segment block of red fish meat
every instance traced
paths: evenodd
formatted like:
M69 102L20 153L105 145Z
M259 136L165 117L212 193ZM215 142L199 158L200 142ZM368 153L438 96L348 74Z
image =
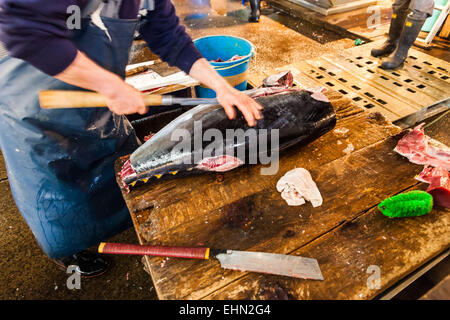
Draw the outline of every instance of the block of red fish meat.
M450 148L443 144L425 135L423 128L424 123L422 123L406 134L398 143L394 150L398 153L408 158L410 162L423 165L430 165L436 167L441 167L447 170L450 170Z
M436 167L426 166L423 170L416 178L417 180L430 184L426 191L432 195L435 203L446 208L450 208L450 176L448 171L441 167Z

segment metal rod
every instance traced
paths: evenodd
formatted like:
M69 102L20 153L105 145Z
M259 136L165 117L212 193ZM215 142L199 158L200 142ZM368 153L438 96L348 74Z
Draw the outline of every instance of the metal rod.
M211 98L180 98L169 96L163 96L163 97L162 101L163 105L190 105L211 104L218 104L218 103L217 99Z

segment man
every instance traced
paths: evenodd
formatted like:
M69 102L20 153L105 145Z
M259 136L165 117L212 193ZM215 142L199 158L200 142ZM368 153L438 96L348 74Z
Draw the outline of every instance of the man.
M260 1L262 0L249 0L250 4L251 10L249 17L249 22L259 22L260 16Z
M0 144L5 160L12 192L17 206L44 252L62 267L77 265L82 276L95 276L103 273L108 265L106 260L84 250L103 240L122 231L131 225L130 218L114 178L113 165L115 159L136 149L140 143L124 114L143 113L147 111L140 93L122 80L136 26L140 0L60 0L56 1L38 0L0 0L0 39L5 44L11 55L0 62ZM196 49L191 39L180 24L170 0L157 0L140 25L140 32L152 51L170 64L175 65L216 92L218 100L230 118L236 117L235 105L241 112L251 127L261 116L261 106L243 93L232 88L210 65ZM66 90L77 90L81 88L99 92L107 97L108 108L96 108L44 110L39 107L38 91L51 89ZM67 26L68 13L75 8L81 8L80 28L70 31Z
M383 60L380 67L384 69L394 69L402 65L407 58L409 49L414 43L426 19L432 15L434 7L434 0L395 0L392 7L393 11L389 32L388 39L380 48L376 48L371 51L372 56L377 57L393 53L389 57ZM408 16L409 10L411 12Z

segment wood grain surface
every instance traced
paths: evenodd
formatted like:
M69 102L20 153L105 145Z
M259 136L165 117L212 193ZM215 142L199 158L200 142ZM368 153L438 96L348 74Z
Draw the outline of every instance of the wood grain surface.
M154 281L158 296L163 299L273 299L283 297L299 299L317 299L324 298L347 299L371 298L394 282L448 247L449 239L448 210L437 209L425 217L395 220L388 219L378 213L374 207L385 198L418 185L414 177L422 168L410 163L404 158L392 151L401 134L399 128L391 125L381 114L364 111L338 93L329 91L327 95L335 108L338 116L337 128L307 146L294 148L280 158L280 171L274 176L260 176L260 166L243 167L221 175L215 174L162 181L135 190L124 196L133 218L141 244L166 245L205 246L230 249L249 250L301 255L318 259L325 276L325 281L313 281L242 272L222 269L217 261L200 261L146 257L145 261ZM298 207L288 207L275 188L276 181L287 171L295 167L303 167L309 169L325 200L321 207L314 208L309 204ZM367 289L367 268L371 263L390 273L382 278L380 290ZM342 151L351 143L355 151L347 155ZM115 163L117 172L126 157ZM350 129L346 135L339 132L342 128ZM410 228L418 228L413 234Z

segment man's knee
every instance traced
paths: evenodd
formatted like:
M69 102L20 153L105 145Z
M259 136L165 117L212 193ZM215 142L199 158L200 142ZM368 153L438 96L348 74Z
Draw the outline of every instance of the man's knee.
M392 6L393 12L395 13L408 11L410 6L411 0L395 0Z
M434 1L432 0L411 0L410 7L409 7L412 12L411 13L409 17L414 20L424 20L431 16L433 14L434 6Z
M429 13L417 10L413 10L408 16L409 19L414 20L423 20L427 19L430 15Z

